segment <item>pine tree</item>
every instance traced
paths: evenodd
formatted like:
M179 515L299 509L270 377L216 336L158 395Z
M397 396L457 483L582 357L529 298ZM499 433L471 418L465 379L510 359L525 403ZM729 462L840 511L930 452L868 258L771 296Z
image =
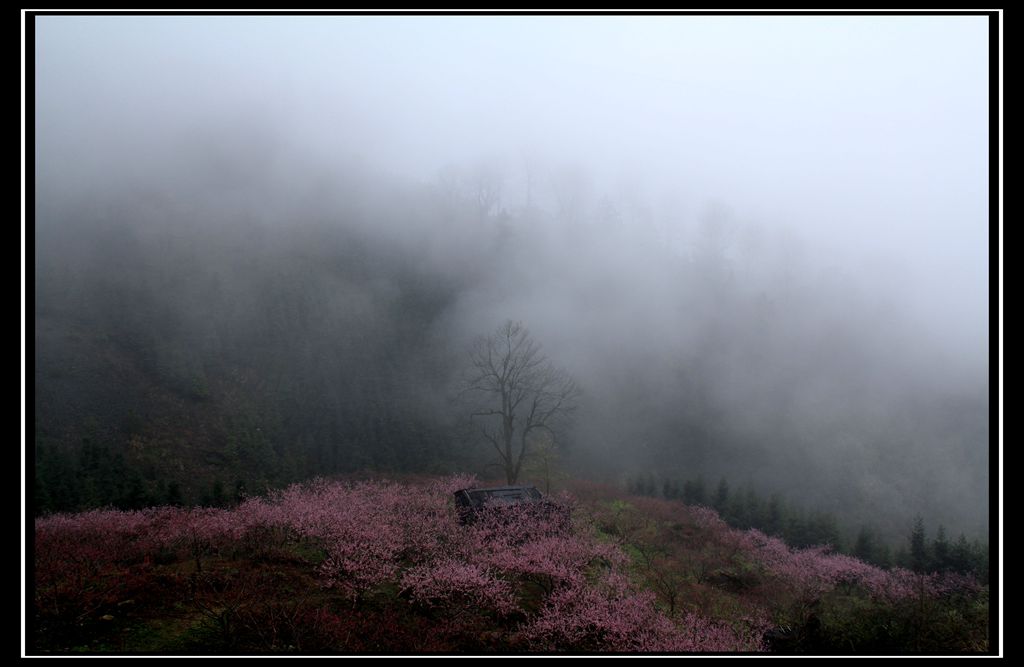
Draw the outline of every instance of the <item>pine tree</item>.
M950 557L950 545L946 537L944 526L940 524L937 530L936 537L932 544L932 566L935 571L946 571L953 568Z
M987 543L984 544L977 540L973 540L971 547L971 560L970 571L974 573L982 584L988 584L989 580L989 547Z
M917 515L912 531L909 538L910 544L910 562L911 568L916 572L923 572L928 568L929 562L929 557L927 545L927 538L922 515Z
M957 541L952 547L950 557L950 563L953 570L960 573L966 573L970 571L971 565L971 555L970 544L962 532Z
M765 532L774 536L778 536L782 534L786 521L786 509L781 496L777 492L771 496L768 507L765 525Z
M873 531L868 526L861 526L856 539L852 555L859 559L869 563L876 563L877 541Z
M726 479L722 477L718 486L716 492L713 502L713 506L720 514L724 512L727 506L729 499L729 487Z
M683 498L685 503L689 505L703 505L707 503L707 496L705 483L702 477L698 476L695 480L688 480L684 482L683 489Z

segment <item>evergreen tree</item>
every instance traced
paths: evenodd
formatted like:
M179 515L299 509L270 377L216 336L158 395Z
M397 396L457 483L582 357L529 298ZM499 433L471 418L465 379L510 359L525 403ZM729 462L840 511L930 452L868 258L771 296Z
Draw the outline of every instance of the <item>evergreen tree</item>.
M980 541L976 540L972 542L971 550L972 556L970 571L974 573L982 584L988 584L989 580L989 548L988 544L982 544Z
M786 521L786 509L782 498L777 492L771 496L767 510L767 514L764 529L767 534L777 536L782 535Z
M702 505L706 503L706 492L702 478L698 476L695 480L686 480L683 485L682 492L682 496L685 503L689 505Z
M971 571L972 565L972 556L970 544L963 533L961 533L956 543L952 546L949 560L951 568L955 571L961 573L966 573Z
M862 525L858 533L853 549L852 555L868 563L876 563L877 558L878 546L876 537L873 531L867 526Z
M944 526L940 524L937 530L936 536L932 544L932 568L937 571L946 571L952 569L950 549L950 545L946 537Z
M766 521L766 515L761 497L758 495L752 486L748 486L745 490L743 501L744 507L745 522L749 528L756 528L763 531Z
M713 502L713 507L721 514L725 512L729 499L729 486L724 476L722 477L717 488Z
M734 493L729 496L724 508L720 513L725 521L732 526L745 529L749 527L742 495L739 493Z
M922 572L926 571L930 563L927 545L927 538L922 515L917 515L915 519L914 526L909 537L910 547L910 567L916 572Z

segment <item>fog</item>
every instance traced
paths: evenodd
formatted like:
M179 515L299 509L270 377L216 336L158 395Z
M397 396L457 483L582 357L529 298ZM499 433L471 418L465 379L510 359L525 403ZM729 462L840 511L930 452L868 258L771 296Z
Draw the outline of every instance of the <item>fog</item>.
M220 465L266 480L369 467L433 472L484 465L487 451L463 432L453 390L469 344L507 319L523 321L551 359L574 374L585 393L572 430L562 434L563 463L576 474L621 482L626 474L727 477L899 533L919 513L952 530L980 536L988 519L988 24L983 17L903 16L851 17L41 16L36 23L36 445L74 448L88 432L156 471L146 478L216 475Z

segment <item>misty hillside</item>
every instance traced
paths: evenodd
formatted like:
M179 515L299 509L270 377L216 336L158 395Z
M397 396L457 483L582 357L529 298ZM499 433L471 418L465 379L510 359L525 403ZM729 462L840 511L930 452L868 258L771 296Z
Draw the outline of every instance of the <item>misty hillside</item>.
M661 491L695 479L836 518L835 538L848 550L863 529L898 551L918 518L954 539L988 541L990 487L989 171L989 22L985 16L249 16L34 15L29 58L32 179L28 196L29 364L28 500L35 516L108 507L132 510L158 505L224 507L326 474L506 474L506 482L576 478L626 487L642 478ZM520 331L547 376L535 395L550 400L557 380L565 391L552 413L513 414L471 382L474 354L503 327Z
M401 654L586 653L977 654L999 649L999 559L990 550L1002 469L990 418L1003 401L989 391L1002 372L990 314L995 224L1001 225L1001 27L998 13L798 14L127 14L24 11L24 399L24 650L40 654ZM457 489L502 501L470 512L452 499Z
M575 493L548 497L544 503L492 506L467 517L456 512L452 491L481 483L464 475L408 481L366 480L350 483L319 479L226 509L162 507L133 512L104 510L36 519L36 580L32 643L41 654L200 652L207 654L494 653L601 653L974 654L988 650L988 587L964 574L881 569L821 547L795 550L757 530L730 530L711 508L625 496L607 486L576 482Z
M572 215L537 208L481 211L471 177L451 185L417 185L357 172L330 176L312 169L283 187L272 170L235 174L236 164L207 165L211 153L231 154L232 147L193 148L185 169L195 181L66 201L54 197L39 212L36 242L36 434L43 509L77 509L116 500L100 491L63 491L54 468L75 466L84 441L105 448L140 479L149 497L173 481L195 502L216 482L256 490L320 474L360 470L441 472L479 468L486 453L464 429L455 390L471 340L508 316L523 320L551 358L570 369L585 391L578 418L562 444L568 468L615 480L624 470L739 478L842 513L852 524L869 521L901 535L915 513L973 535L986 521L988 378L965 374L889 296L860 290L855 278L831 272L787 245L796 243L714 211L669 247L652 227L583 201Z

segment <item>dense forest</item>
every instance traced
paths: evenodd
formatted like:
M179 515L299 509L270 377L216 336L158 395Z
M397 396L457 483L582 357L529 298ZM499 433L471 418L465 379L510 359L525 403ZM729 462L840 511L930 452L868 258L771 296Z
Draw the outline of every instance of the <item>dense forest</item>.
M828 270L794 238L741 222L724 209L712 209L667 243L654 210L618 203L551 177L547 207L516 202L483 163L447 172L423 185L361 170L242 166L215 160L258 138L226 134L214 143L187 151L189 180L160 184L152 172L119 192L47 194L38 201L35 237L35 506L38 514L110 505L133 508L155 503L215 503L322 474L364 471L485 472L489 453L469 427L457 393L473 340L509 316L523 321L549 357L572 372L583 392L578 412L557 443L560 465L575 474L617 481L654 471L684 479L725 477L835 513L846 526L873 525L894 546L918 513L972 539L982 537L987 520L988 374L972 374L929 339L891 296L862 289L855 277Z

